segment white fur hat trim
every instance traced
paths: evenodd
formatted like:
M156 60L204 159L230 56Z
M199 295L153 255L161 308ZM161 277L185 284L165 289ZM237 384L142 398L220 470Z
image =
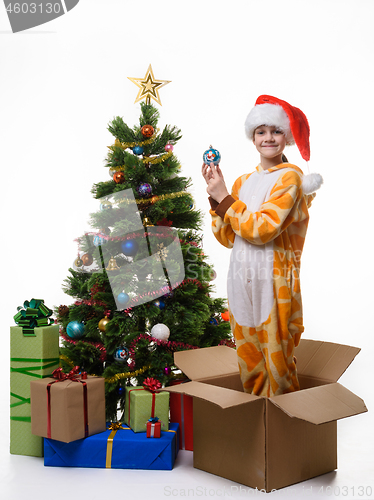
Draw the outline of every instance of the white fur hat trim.
M290 123L287 114L280 105L264 103L254 106L248 115L245 122L245 131L247 136L251 141L253 138L255 129L261 125L278 127L285 134L288 144L295 144L290 127Z
M312 174L305 175L303 176L302 181L302 189L304 194L311 194L318 190L321 186L323 183L323 179L321 175L317 173L310 173Z

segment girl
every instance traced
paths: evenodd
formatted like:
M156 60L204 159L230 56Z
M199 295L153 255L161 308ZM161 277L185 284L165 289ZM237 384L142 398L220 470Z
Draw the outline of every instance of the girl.
M304 175L298 167L289 163L283 153L285 146L296 143L303 158L308 161L310 156L309 141L309 125L302 111L275 97L264 95L258 98L245 123L246 134L260 154L260 163L253 173L243 175L235 181L231 194L227 191L221 169L213 164L203 165L202 172L210 198L213 233L218 241L226 247L232 249L228 277L228 297L231 328L236 342L239 368L244 391L266 397L300 390L293 349L298 345L303 330L302 309L299 276L300 260L309 219L308 209L317 190L323 182L319 174Z

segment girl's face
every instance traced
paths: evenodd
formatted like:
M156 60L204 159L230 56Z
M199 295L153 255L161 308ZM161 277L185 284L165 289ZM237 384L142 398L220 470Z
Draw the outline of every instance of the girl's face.
M263 159L275 159L279 156L281 158L284 149L286 145L286 138L283 132L274 126L264 126L257 127L254 133L253 143Z

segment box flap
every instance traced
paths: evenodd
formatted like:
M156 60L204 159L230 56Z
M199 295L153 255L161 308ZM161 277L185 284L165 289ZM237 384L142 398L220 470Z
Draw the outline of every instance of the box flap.
M202 380L205 378L238 373L237 351L229 346L216 346L207 348L179 351L174 353L174 360L179 369L192 380Z
M333 382L337 381L351 363L360 350L359 348L327 342L306 339L302 339L299 345L295 350L295 355L297 359L297 370L300 374Z
M257 400L260 397L249 394L203 383L203 382L192 381L186 383L164 388L163 391L181 393L196 397L215 404L224 409Z
M269 398L271 402L284 411L289 417L294 417L316 424L320 424L340 419L368 411L363 400L338 383L333 383L304 390Z

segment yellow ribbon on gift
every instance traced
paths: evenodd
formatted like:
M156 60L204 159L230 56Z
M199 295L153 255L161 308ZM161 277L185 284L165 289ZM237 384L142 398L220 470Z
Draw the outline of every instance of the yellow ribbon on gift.
M114 422L109 425L108 430L112 431L109 436L107 442L106 464L106 468L111 468L112 455L113 447L113 440L117 431L120 429L131 429L128 427L123 427L121 423L115 422Z
M178 447L178 440L176 437L175 442L175 450L177 456L179 450ZM161 432L171 432L175 433L176 436L177 432L178 431L172 430L166 430Z

